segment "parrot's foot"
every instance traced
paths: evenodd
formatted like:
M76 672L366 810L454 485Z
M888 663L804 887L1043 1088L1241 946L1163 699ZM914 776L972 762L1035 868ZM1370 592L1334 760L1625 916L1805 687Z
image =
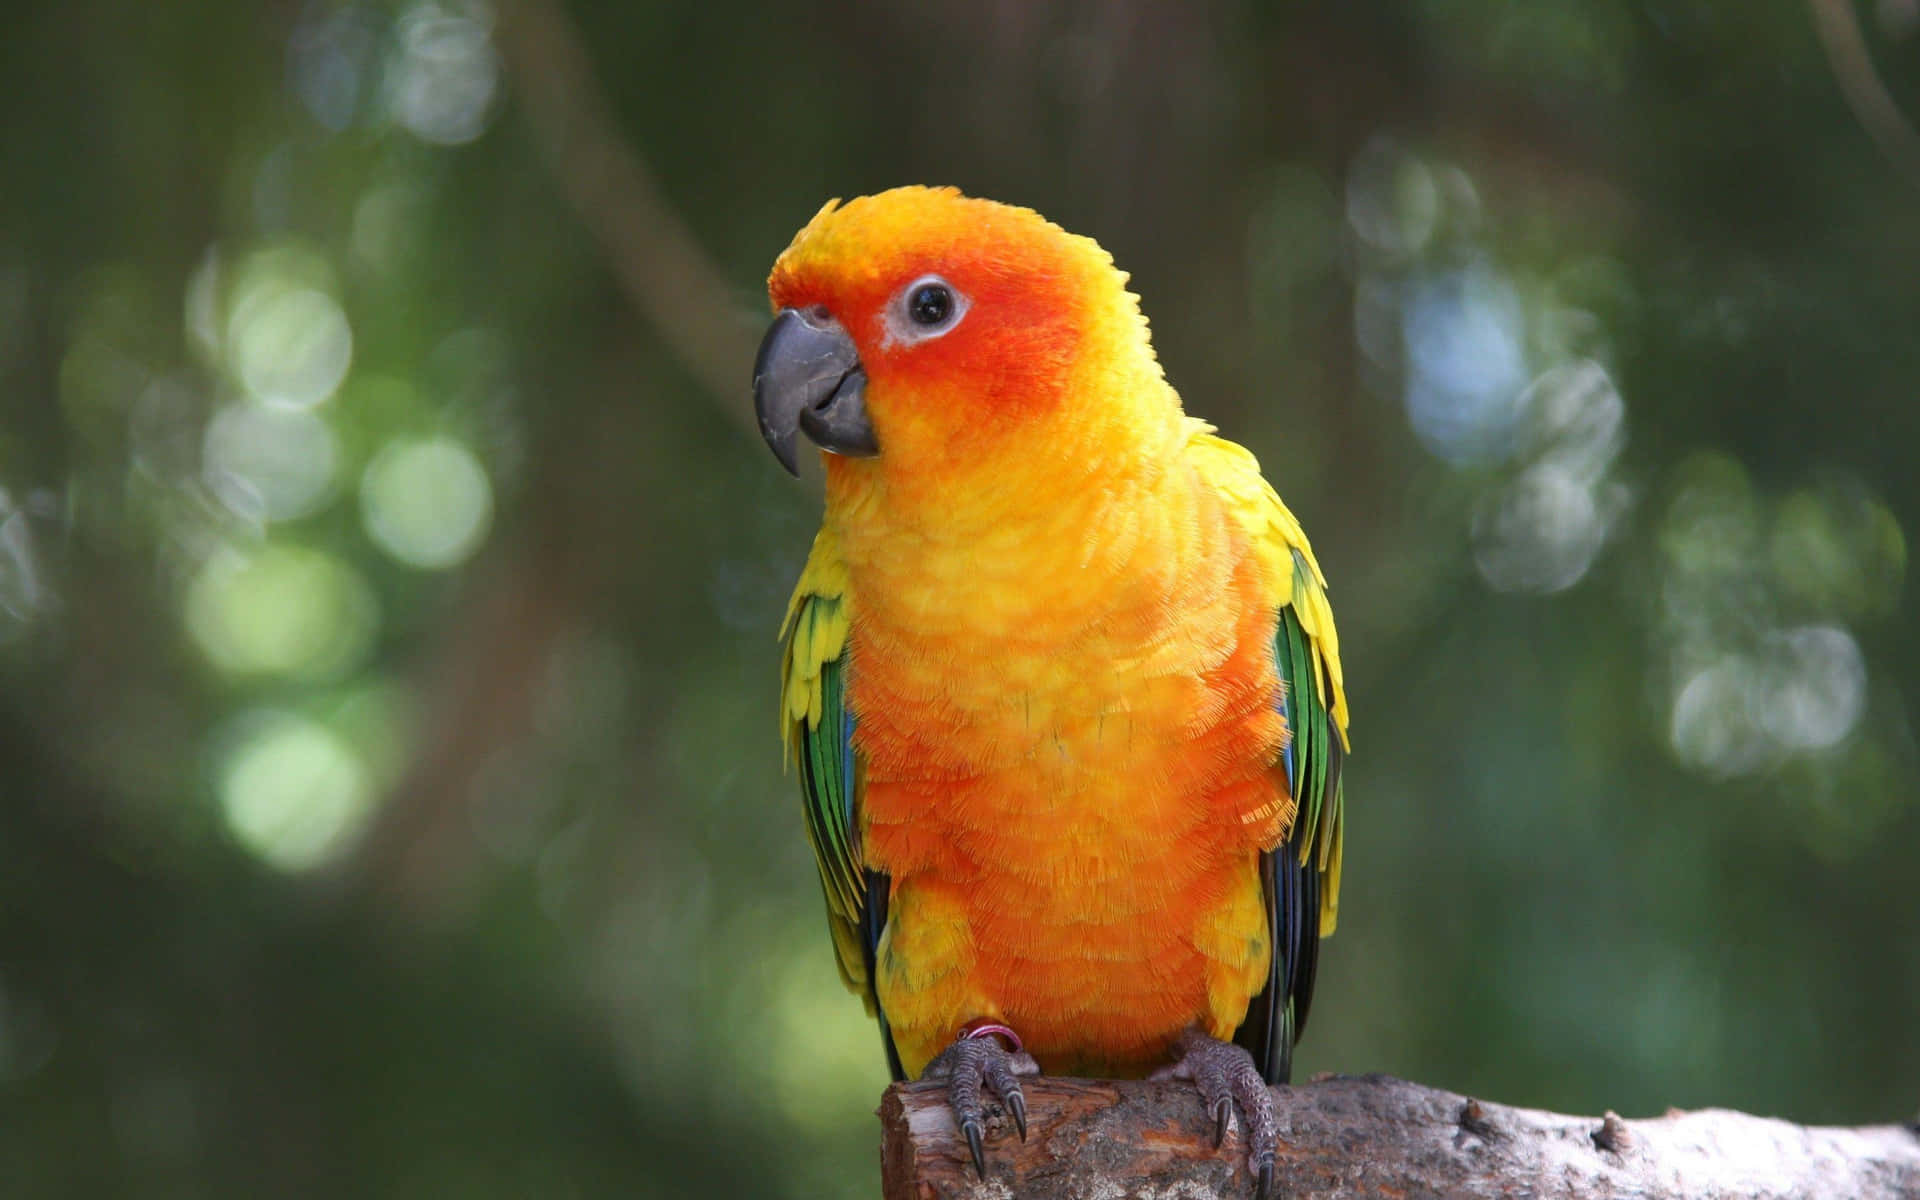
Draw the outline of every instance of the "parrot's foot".
M1249 1165L1257 1180L1256 1200L1268 1200L1272 1195L1278 1136L1277 1115L1264 1078L1246 1048L1217 1040L1194 1029L1183 1033L1175 1044L1180 1056L1176 1062L1154 1073L1154 1077L1193 1080L1215 1120L1214 1148L1222 1146L1233 1109L1239 1107L1249 1151Z
M1026 1103L1016 1076L1040 1074L1037 1062L1022 1048L1018 1038L1006 1025L974 1021L964 1028L955 1042L926 1067L922 1079L947 1079L948 1102L957 1126L966 1138L977 1173L983 1181L987 1176L982 1142L985 1119L982 1085L1005 1105L1023 1142L1027 1136Z

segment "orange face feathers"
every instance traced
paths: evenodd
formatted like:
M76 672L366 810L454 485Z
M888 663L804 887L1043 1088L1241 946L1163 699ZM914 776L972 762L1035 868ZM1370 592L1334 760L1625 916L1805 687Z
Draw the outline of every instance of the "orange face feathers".
M777 260L768 281L775 309L812 310L837 321L852 338L868 380L867 406L884 458L917 471L1022 448L1020 436L1071 410L1084 410L1089 395L1122 393L1104 378L1098 388L1087 386L1088 365L1143 362L1157 377L1136 303L1107 253L1090 239L1070 234L1030 210L962 196L956 190L907 187L823 207Z

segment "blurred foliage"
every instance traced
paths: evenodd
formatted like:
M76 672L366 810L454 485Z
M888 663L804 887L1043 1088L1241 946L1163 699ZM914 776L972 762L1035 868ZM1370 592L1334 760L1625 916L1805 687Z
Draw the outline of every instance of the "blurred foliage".
M637 286L671 309L686 282L643 253L609 253L577 208L601 194L528 107L548 84L594 95L732 301L681 316L751 350L766 265L824 198L924 180L1030 205L1104 243L1131 272L1187 404L1254 448L1311 533L1335 587L1355 712L1348 908L1325 958L1302 1070L1387 1071L1520 1104L1639 1113L1713 1103L1826 1122L1909 1116L1920 1084L1916 636L1902 617L1908 532L1920 516L1920 198L1861 127L1804 5L1436 0L1404 5L573 5L591 74L529 52L547 4L437 0L131 5L83 0L16 13L0 46L0 622L0 1172L8 1195L872 1195L881 1053L857 1002L839 991L774 720L775 625L817 514L745 430L746 386L712 395L681 338L628 303ZM1856 9L1877 75L1902 111L1920 114L1920 8L1886 0Z

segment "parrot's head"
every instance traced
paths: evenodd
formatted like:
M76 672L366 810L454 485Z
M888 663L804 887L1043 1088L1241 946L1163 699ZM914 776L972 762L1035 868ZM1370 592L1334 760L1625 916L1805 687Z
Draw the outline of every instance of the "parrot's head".
M1093 240L1070 234L1032 211L965 196L955 190L906 187L823 207L775 262L768 285L776 317L760 348L755 370L755 401L763 436L789 471L797 469L796 434L839 456L880 459L903 470L1043 460L1105 424L1133 419L1124 397L1146 391L1114 376L1123 367L1160 381L1137 302L1107 254Z

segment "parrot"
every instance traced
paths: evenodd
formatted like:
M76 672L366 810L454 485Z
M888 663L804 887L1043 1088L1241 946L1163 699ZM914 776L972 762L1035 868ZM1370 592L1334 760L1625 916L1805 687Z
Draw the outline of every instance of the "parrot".
M1268 1084L1286 1082L1314 989L1320 941L1338 922L1348 710L1328 587L1302 529L1249 452L1185 412L1155 353L1140 302L1106 250L1031 211L941 188L908 186L823 206L776 259L767 284L774 316L755 358L753 389L759 431L782 465L796 476L801 436L822 452L824 513L781 625L780 723L800 789L840 974L876 1019L893 1078L938 1080L982 1180L987 1103L997 1102L1024 1141L1029 1113L1019 1079L1039 1073L1186 1079L1202 1093L1218 1150L1237 1109L1257 1195L1271 1195L1279 1129Z

